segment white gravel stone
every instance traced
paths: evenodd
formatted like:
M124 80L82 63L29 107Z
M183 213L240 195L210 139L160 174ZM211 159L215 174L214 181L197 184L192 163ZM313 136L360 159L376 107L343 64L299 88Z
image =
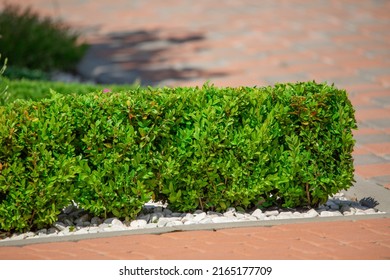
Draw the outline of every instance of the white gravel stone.
M13 240L22 240L26 238L25 235L26 234L13 234L10 239Z
M287 212L280 212L279 215L276 216L276 219L291 219L293 217L293 213L289 211Z
M186 225L189 225L198 224L198 223L192 220L187 220L189 221L186 221L182 224Z
M338 216L342 216L342 214L338 211L323 211L320 213L320 217L325 217Z
M310 209L309 211L303 214L303 217L306 218L313 218L319 216L319 213L314 209Z
M157 227L157 223L150 223L144 226L146 227L143 228L156 228Z
M93 226L91 227L89 227L88 230L89 233L97 233L99 229L99 227Z
M355 215L366 215L366 214L365 210L357 209L356 210Z
M158 220L157 227L162 227L166 226L166 224L170 222L179 221L180 219L181 218L174 217L170 217L164 218L166 217L162 217Z
M208 217L205 218L199 221L199 224L204 224L213 223L212 218Z
M146 226L147 222L147 221L143 219L138 219L140 220L135 220L130 223L130 227L137 228L142 228Z
M198 222L205 218L207 214L205 212L201 212L201 213L195 215L193 219L194 222Z
M82 228L74 232L74 234L86 234L90 232L88 227L84 227L86 228Z
M275 220L276 218L276 216L266 216L263 220L267 221L268 220Z
M256 217L258 219L262 219L267 216L263 213L262 214L262 210L260 209L256 209L252 214L252 216Z
M273 210L271 211L265 211L264 213L267 217L272 216L276 216L280 213L279 212L278 210Z
M181 221L177 220L176 221L172 221L168 222L165 226L167 227L178 226L183 225L183 223Z
M212 218L212 222L215 223L224 223L228 222L229 218L224 216L220 216L222 217L218 217Z
M105 220L104 223L104 224L108 224L112 226L123 226L123 224L119 219L115 218L109 218Z
M255 217L250 215L248 216L247 216L242 220L247 221L255 221L259 220Z
M75 231L76 230L74 226L67 226L65 229L60 232L60 233L65 235L69 234L73 234Z
M159 213L152 213L150 219L149 223L153 223L157 224L159 219L164 216L163 215L160 211Z
M368 209L363 211L367 214L376 214L377 211L375 209L371 208Z
M194 215L190 213L187 213L186 216L185 216L180 220L184 223L188 221L193 221L194 217Z
M235 216L236 212L235 210L229 210L225 212L224 211L223 216L228 217L230 217Z
M294 213L293 211L292 217L295 218L303 218L303 214L301 212L295 211Z
M237 212L233 215L236 217L238 218L236 219L243 219L247 216L246 215L242 213Z

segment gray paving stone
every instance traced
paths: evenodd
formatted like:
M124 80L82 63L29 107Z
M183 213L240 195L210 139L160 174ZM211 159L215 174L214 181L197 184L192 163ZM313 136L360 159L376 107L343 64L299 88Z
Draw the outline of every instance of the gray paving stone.
M357 165L376 164L384 163L388 162L387 160L374 154L365 154L363 155L355 155L353 156L354 160L354 164Z
M380 185L384 186L386 184L390 184L390 175L386 175L388 176L380 176L372 177L371 180L372 180L379 184Z
M390 121L388 119L384 118L382 119L376 119L364 120L364 122L365 122L372 127L383 129L389 129L390 127Z
M361 145L375 143L383 143L390 142L390 135L384 134L368 134L366 135L355 135L354 138L356 139L357 143Z

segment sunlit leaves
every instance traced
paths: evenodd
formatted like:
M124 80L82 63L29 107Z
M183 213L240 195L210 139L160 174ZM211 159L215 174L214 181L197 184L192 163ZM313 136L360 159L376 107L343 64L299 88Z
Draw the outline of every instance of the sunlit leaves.
M353 108L345 92L327 84L306 83L282 84L264 88L218 88L206 85L201 88L138 88L121 92L94 92L83 95L55 95L39 102L18 101L6 107L0 107L0 227L7 230L12 229L20 230L49 225L61 209L73 200L81 207L95 215L106 217L112 215L128 220L136 216L144 203L151 199L167 201L172 210L193 211L197 209L222 211L230 207L241 209L272 206L291 207L315 206L325 201L329 195L351 186L353 179L353 160L351 155L354 144L351 130L356 128Z

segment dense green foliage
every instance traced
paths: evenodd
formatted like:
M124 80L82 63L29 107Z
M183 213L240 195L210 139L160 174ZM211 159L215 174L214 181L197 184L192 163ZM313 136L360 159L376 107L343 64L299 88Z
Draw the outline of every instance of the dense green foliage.
M75 93L79 95L84 94L106 90L115 92L119 91L128 90L136 86L129 85L113 85L91 84L69 83L46 81L35 81L23 79L21 80L9 80L0 76L0 78L4 86L8 85L8 98L6 103L10 103L18 99L32 100L37 101L42 99L51 97L51 90L58 92L64 95ZM1 104L1 95L0 98L0 106Z
M54 70L73 71L75 66L82 57L86 49L86 45L79 43L79 35L63 23L49 18L43 18L34 12L29 8L23 9L17 6L10 4L5 4L4 9L0 13L0 51L4 57L8 58L9 66L5 74L11 78L19 78L44 79L48 77L46 73Z
M206 85L202 88L138 88L121 92L58 95L37 102L18 100L0 109L0 228L4 230L23 230L48 225L55 221L57 214L73 200L81 207L96 215L131 219L138 214L143 204L151 199L167 201L171 209L179 211L192 211L197 209L222 211L230 207L246 209L262 206L298 207L315 206L326 201L328 196L351 186L354 171L352 153L354 142L351 131L356 127L353 108L345 92L327 84L306 83L283 84L262 88L218 88Z

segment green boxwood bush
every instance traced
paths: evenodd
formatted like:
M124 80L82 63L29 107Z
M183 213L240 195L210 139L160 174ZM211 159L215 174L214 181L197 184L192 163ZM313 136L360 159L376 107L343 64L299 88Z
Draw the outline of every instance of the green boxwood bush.
M133 85L107 85L99 84L77 83L70 83L47 81L40 81L24 79L16 80L10 80L0 76L0 81L3 86L7 88L8 95L7 96L7 101L2 103L11 103L17 99L21 99L39 101L39 100L51 97L51 90L62 93L62 95L73 94L81 95L93 92L101 91L105 90L114 92L128 90L137 86ZM2 96L0 90L0 105L2 105L1 100Z
M120 92L104 93L100 91L82 95L54 95L49 99L38 101L19 100L0 109L0 228L4 230L22 230L48 225L55 220L55 215L72 200L95 215L132 219L138 214L143 204L151 199L167 201L171 209L179 211L192 211L197 209L222 211L230 207L249 209L275 205L281 207L314 207L326 201L328 196L352 186L354 170L352 155L354 143L351 130L356 128L353 108L345 91L326 84L305 82L293 84L278 84L272 87L256 88L218 88L206 85L201 88L138 88Z

